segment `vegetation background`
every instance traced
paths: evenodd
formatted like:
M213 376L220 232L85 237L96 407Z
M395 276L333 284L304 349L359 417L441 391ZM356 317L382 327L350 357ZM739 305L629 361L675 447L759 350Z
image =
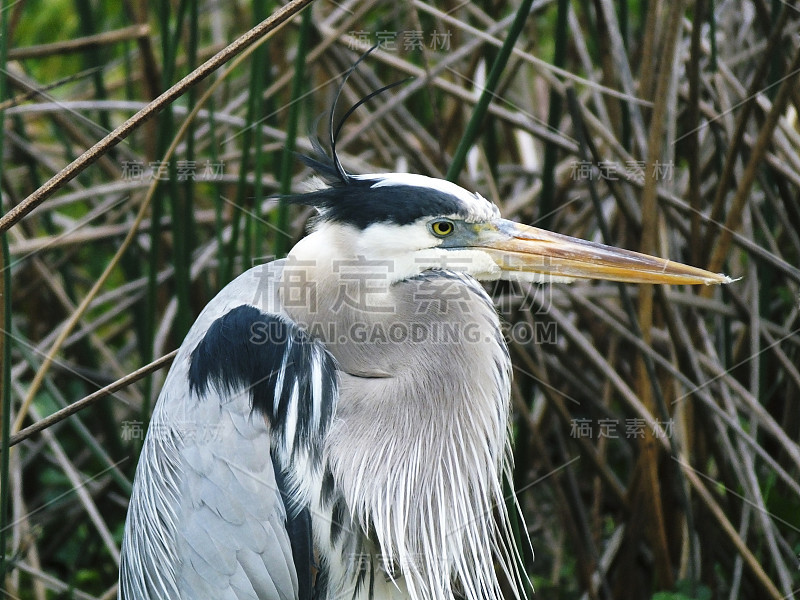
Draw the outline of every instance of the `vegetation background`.
M224 284L253 263L281 255L302 235L310 211L280 206L274 195L300 190L310 174L291 152L310 152L307 131L328 135L326 113L343 74L369 46L379 45L344 87L338 113L381 86L413 76L355 111L343 129L337 149L352 172L408 171L455 179L498 203L505 216L577 236L646 251L742 278L723 288L622 286L592 282L547 287L493 286L514 356L516 491L537 557L526 562L539 598L704 598L792 598L800 587L800 334L800 134L796 117L800 108L800 12L793 1L581 0L316 1L244 56L224 60L221 69L189 88L26 215L6 217L3 266L3 421L0 523L4 598L113 598L127 501L144 430L166 369L121 385L77 414L23 438L10 436L176 349L200 309ZM1 2L2 212L19 205L71 161L203 62L279 8L274 1L17 0Z

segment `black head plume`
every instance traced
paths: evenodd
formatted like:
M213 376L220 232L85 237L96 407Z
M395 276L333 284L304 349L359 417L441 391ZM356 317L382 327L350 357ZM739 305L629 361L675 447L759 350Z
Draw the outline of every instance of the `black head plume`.
M316 135L311 135L310 139L316 158L305 156L300 156L301 160L325 179L327 183L335 186L350 185L353 180L342 165L336 150L336 142L343 127L349 117L360 107L373 98L390 89L406 82L409 78L391 83L376 90L361 99L348 109L335 126L334 121L337 104L343 90L349 78L363 60L380 45L375 44L360 56L352 66L348 69L338 87L333 103L329 112L329 142L331 157L329 157ZM313 131L315 131L322 116L315 119Z

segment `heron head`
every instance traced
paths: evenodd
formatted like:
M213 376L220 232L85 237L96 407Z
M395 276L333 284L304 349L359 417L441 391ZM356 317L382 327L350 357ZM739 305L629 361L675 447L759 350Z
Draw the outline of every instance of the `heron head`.
M316 244L311 244L311 258L318 258L327 243L328 255L338 253L343 258L363 258L391 262L390 280L400 281L432 269L446 269L465 272L479 280L505 279L538 282L602 279L634 283L709 284L730 283L729 277L664 259L559 234L503 219L494 203L449 181L418 175L401 173L352 175L343 168L336 150L337 138L347 118L365 102L401 83L395 82L372 92L349 109L338 124L334 126L334 115L338 99L349 76L377 45L361 56L348 71L338 88L329 116L330 158L316 137L310 137L317 158L300 157L328 182L328 187L293 198L291 202L314 206L321 212L317 228L332 235L317 237Z
M690 284L715 284L731 282L729 277L668 260L556 233L503 219L497 207L477 193L472 193L449 181L413 174L391 173L367 175L345 175L330 186L301 196L294 201L315 206L320 212L317 228L332 233L330 251L349 256L392 262L391 277L400 281L432 269L446 269L464 272L480 280L506 279L536 282L569 281L576 279L600 279L638 283Z

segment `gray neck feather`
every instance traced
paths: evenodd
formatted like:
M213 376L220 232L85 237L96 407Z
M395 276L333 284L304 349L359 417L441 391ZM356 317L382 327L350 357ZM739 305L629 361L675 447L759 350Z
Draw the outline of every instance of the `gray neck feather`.
M326 459L353 518L386 560L399 568L410 597L416 600L452 598L456 590L470 600L502 600L492 560L495 555L505 564L516 564L502 489L502 475L510 470L508 427L510 384L510 361L491 299L474 279L453 272L433 271L388 286L381 278L346 280L319 271L306 279L316 284L307 290L305 305L287 300L290 289L284 289L283 303L288 313L328 347L342 369L337 413L326 443Z

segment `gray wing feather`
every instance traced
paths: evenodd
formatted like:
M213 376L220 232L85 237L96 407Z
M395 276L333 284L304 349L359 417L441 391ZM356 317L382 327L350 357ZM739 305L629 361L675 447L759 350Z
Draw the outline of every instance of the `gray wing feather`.
M284 469L295 452L308 453L328 425L335 401L336 387L333 362L322 346L287 342L285 351L325 369L326 399L308 398L314 407L324 406L324 415L309 413L307 421L315 423L316 431L307 426L290 438L277 426L264 401L256 407L256 392L289 403L288 386L298 386L299 373L280 384L270 378L265 390L264 379L278 367L272 364L281 356L281 345L272 343L261 348L242 348L244 330L226 331L225 315L242 314L242 306L258 309L264 317L279 321L294 334L295 325L283 313L276 289L282 268L280 262L253 268L226 287L204 310L185 339L166 380L155 409L139 463L125 531L120 572L119 598L127 600L181 599L190 600L294 600L308 597L308 560L297 567L287 526L287 508L275 477L274 454L277 442ZM205 359L203 379L192 372L196 351L214 327L219 336ZM249 353L252 374L240 369L240 352ZM298 568L303 568L303 581L298 582Z
M297 598L298 584L288 535L285 528L286 510L278 490L271 458L268 427L258 414L245 415L222 411L219 415L211 440L200 440L186 445L183 450L184 470L181 485L182 504L177 532L178 553L186 558L180 562L179 577L181 593L185 599L218 598L265 600L293 600ZM220 406L211 390L203 403Z

